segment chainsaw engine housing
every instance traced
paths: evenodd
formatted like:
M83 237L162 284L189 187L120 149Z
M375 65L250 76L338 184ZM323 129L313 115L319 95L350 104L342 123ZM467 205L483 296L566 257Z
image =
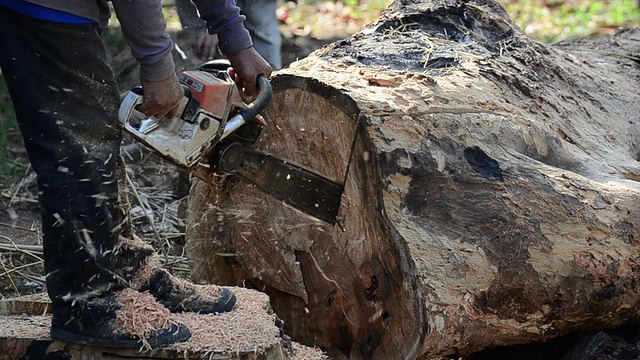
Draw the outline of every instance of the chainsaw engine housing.
M165 118L145 117L135 111L134 107L143 102L142 88L133 88L125 98L120 108L119 118L122 126L128 132L137 140L153 150L161 156L177 165L188 168L194 167L207 151L221 140L229 115L247 106L242 100L234 83L225 70L208 69L204 70L186 71L180 74L179 79L185 90L185 96L180 103L179 116L174 118Z

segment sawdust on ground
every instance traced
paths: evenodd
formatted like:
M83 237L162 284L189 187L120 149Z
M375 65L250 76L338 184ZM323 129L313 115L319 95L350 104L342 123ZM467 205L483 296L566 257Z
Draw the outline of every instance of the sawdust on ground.
M172 350L184 354L184 358L192 358L195 353L208 357L221 354L231 354L264 353L271 348L281 346L283 341L280 330L275 324L276 315L271 310L268 295L257 291L243 288L230 287L238 299L236 307L232 312L221 314L208 314L204 315L192 313L169 314L163 311L154 311L137 314L126 313L130 320L121 322L132 334L148 330L138 324L150 322L159 326L166 321L186 324L193 336L186 342L176 344L166 350ZM14 313L0 315L0 338L9 338L41 340L50 339L49 332L51 318L50 314L33 315L21 314L18 306L2 306L1 308ZM329 358L319 349L292 342L293 353L289 354L285 349L285 355L291 360L323 360ZM158 304L155 300L149 298L149 294L133 292L136 298L123 297L124 303L137 304L135 308L148 308L140 303ZM45 292L5 301L26 304L30 302L45 302L49 300ZM152 321L155 317L159 321ZM151 306L152 310L157 307Z

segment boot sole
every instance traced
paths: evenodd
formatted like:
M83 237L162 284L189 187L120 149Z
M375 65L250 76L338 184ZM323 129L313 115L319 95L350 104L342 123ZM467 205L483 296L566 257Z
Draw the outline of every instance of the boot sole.
M63 341L74 343L100 347L133 348L141 348L143 344L141 339L133 338L101 338L75 333L52 325L50 333L52 338ZM174 344L183 342L188 340L192 336L189 330L184 324L172 324L169 328L155 333L146 338L147 341L152 348L166 347Z

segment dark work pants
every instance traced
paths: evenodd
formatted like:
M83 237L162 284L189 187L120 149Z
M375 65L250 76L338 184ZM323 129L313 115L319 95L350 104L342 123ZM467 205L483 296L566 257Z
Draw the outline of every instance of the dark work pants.
M117 198L118 189L116 171L121 134L117 125L118 89L107 61L105 48L97 26L59 24L34 19L0 7L0 66L8 86L30 161L38 177L39 197L42 209L43 241L47 289L56 309L56 304L63 306L77 299L98 296L125 286L125 282L114 273L113 250L118 242L122 217Z

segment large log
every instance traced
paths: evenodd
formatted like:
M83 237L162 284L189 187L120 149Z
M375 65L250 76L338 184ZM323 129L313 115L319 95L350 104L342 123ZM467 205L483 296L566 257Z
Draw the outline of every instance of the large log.
M195 181L189 204L187 243L193 275L198 281L250 286L266 292L292 339L374 359L410 359L469 354L489 347L542 341L568 333L615 326L638 319L639 300L640 148L640 30L623 30L609 38L549 46L528 37L511 22L503 8L493 0L404 0L395 2L381 17L355 36L325 47L274 76L275 98L263 114L269 124L255 147L295 162L346 184L339 216L341 227L321 223L232 177L221 177L214 188Z

